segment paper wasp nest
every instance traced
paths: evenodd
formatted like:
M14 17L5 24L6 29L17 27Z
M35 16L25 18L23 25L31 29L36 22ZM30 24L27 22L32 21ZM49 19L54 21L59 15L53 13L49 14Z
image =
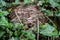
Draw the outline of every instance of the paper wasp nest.
M20 23L20 21L24 24L25 24L25 25L33 27L32 26L36 26L37 25L37 21L39 21L39 25L40 23L44 23L45 20L44 21L45 17L43 16L43 13L40 12L35 5L26 6L26 7L22 6L21 5L15 8L15 9L12 11L12 13L8 16L11 17L11 21L12 23ZM19 16L17 17L17 16ZM18 19L20 19L18 20ZM21 20L19 21L19 20ZM17 14L17 15L16 14ZM19 18L18 18L19 17Z

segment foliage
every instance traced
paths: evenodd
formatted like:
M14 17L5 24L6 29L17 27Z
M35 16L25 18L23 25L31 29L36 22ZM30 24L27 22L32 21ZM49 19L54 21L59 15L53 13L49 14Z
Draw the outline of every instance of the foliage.
M23 4L26 5L28 5L36 3L39 8L40 6L40 11L44 13L45 15L50 16L60 16L59 13L60 15L60 1L59 0L55 1L57 0L41 0L37 2L37 0L24 0Z
M34 28L35 34L32 30L25 30L29 27L22 25L24 24L15 24L11 23L7 17L8 14L10 13L7 8L9 8L13 6L11 5L16 6L20 4L20 1L18 0L14 0L16 1L11 3L5 2L5 0L0 0L0 40L7 40L5 39L10 40L36 40L36 34L35 33L37 33L37 28ZM37 2L37 0L24 0L23 4L26 5L30 5L36 3L36 5L41 9L39 10L45 14L43 15L52 16L60 16L60 0L41 0ZM40 31L38 32L44 36L44 37L46 36L53 37L51 36L55 37L59 37L60 33L59 31L59 34L57 28L56 28L52 25L48 23L44 23L46 24L40 25L40 30L39 28ZM6 11L6 9L7 9L7 10Z
M0 7L6 6L6 5L5 1L1 0L0 1ZM4 3L4 4L3 5L3 3Z
M5 2L7 0L0 0L0 7L8 7L6 8L13 6L11 5L15 6L20 4L20 1L18 0L14 0L16 1L11 3Z
M45 24L40 26L40 34L47 36L53 37L51 36L58 37L59 36L58 32L56 28L52 26L47 23L45 23Z
M11 4L15 5L19 5L20 3L20 1L18 0L14 0L16 1Z
M20 40L36 40L35 37L35 35L31 32L33 31L30 30L26 31L22 31L22 35L21 33L22 37L22 39ZM26 38L25 39L25 37L26 37Z
M28 5L34 2L34 0L24 0L24 5Z
M37 6L42 6L42 8L40 8L40 12L41 10L45 15L50 16L60 16L60 15L57 14L60 14L60 1L59 0L55 1L57 0L40 0L37 4Z
M20 35L22 35L23 38L21 38L21 40L26 40L27 39L28 40L29 39L29 40L35 40L35 34L32 33L32 31L31 32L30 31L25 31L25 30L27 27L26 26L23 26L23 24L13 24L9 22L9 20L7 19L7 17L6 17L10 13L8 10L5 10L5 8L4 7L8 8L8 7L11 7L12 5L16 6L17 5L20 4L19 0L15 0L15 2L12 2L12 3L8 3L3 0L1 0L0 3L1 5L0 6L1 9L0 9L0 27L1 29L0 29L0 33L1 35L0 35L0 38L1 40L5 40L6 38L8 38L8 40L19 40L20 39ZM26 35L27 38L24 37L23 35ZM5 30L3 31L3 30ZM4 34L6 34L4 35ZM3 9L2 9L3 8ZM28 39L27 38L28 38Z
M0 16L6 16L10 13L8 11L4 11L0 10Z

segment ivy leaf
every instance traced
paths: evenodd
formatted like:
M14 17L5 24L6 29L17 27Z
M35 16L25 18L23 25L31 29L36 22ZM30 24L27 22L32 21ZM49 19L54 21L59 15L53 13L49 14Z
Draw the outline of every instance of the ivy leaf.
M24 5L33 3L35 0L24 0Z
M47 10L46 10L44 14L49 16L53 16L53 11Z
M25 38L25 40L27 39L27 40L30 39L30 40L35 40L35 35L32 32L31 30L28 30L28 31L22 31L22 35L23 37L22 37L23 39ZM25 37L26 37L26 38Z
M19 38L15 37L13 37L8 40L19 40Z
M13 29L15 30L18 29L22 29L20 30L25 29L28 27L23 25L24 24L19 24L17 23L13 25Z
M45 15L50 16L54 16L53 13L54 15L53 11L47 10L45 10L41 9L41 10Z
M5 32L0 30L0 39L4 34Z
M12 6L12 3L6 3L6 6L4 7L8 8Z
M60 13L58 14L55 15L59 17L60 17Z
M57 29L56 28L52 26L47 23L45 23L45 25L40 26L40 34L47 36L51 36L50 37L52 36L57 37L59 35Z
M16 1L11 4L15 5L19 5L20 4L20 0L14 0Z
M9 14L8 11L0 11L0 16L7 16Z
M47 0L51 5L53 8L56 7L60 6L59 5L58 3L53 0Z
M9 21L4 17L2 16L0 20L0 26L4 26L8 28L11 28L11 24L7 22Z
M60 2L60 0L54 0L52 1L59 2Z
M40 0L37 4L37 6L39 6L43 4L42 0L41 2Z
M6 6L6 2L2 0L0 0L0 7Z

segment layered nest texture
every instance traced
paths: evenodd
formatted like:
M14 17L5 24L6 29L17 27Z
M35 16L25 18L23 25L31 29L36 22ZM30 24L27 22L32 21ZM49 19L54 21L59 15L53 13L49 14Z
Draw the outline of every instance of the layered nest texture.
M12 13L8 16L12 19L10 21L13 23L23 23L23 24L31 27L32 26L36 26L37 25L37 21L39 21L39 24L44 23L46 22L45 18L46 19L43 14L43 13L40 12L35 5L25 6L21 5L19 6L14 9L13 9Z

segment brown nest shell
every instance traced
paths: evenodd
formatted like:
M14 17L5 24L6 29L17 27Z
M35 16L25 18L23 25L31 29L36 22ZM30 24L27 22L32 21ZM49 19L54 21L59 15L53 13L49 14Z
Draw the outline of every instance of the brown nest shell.
M26 6L25 7L21 5L15 8L15 9L13 9L12 13L9 16L12 19L10 20L12 23L23 23L25 25L32 27L32 26L36 26L37 25L37 19L39 21L39 24L45 23L47 21L45 20L46 18L44 17L43 13L40 12L35 5ZM17 17L17 16L19 16ZM18 18L19 17L19 18Z

